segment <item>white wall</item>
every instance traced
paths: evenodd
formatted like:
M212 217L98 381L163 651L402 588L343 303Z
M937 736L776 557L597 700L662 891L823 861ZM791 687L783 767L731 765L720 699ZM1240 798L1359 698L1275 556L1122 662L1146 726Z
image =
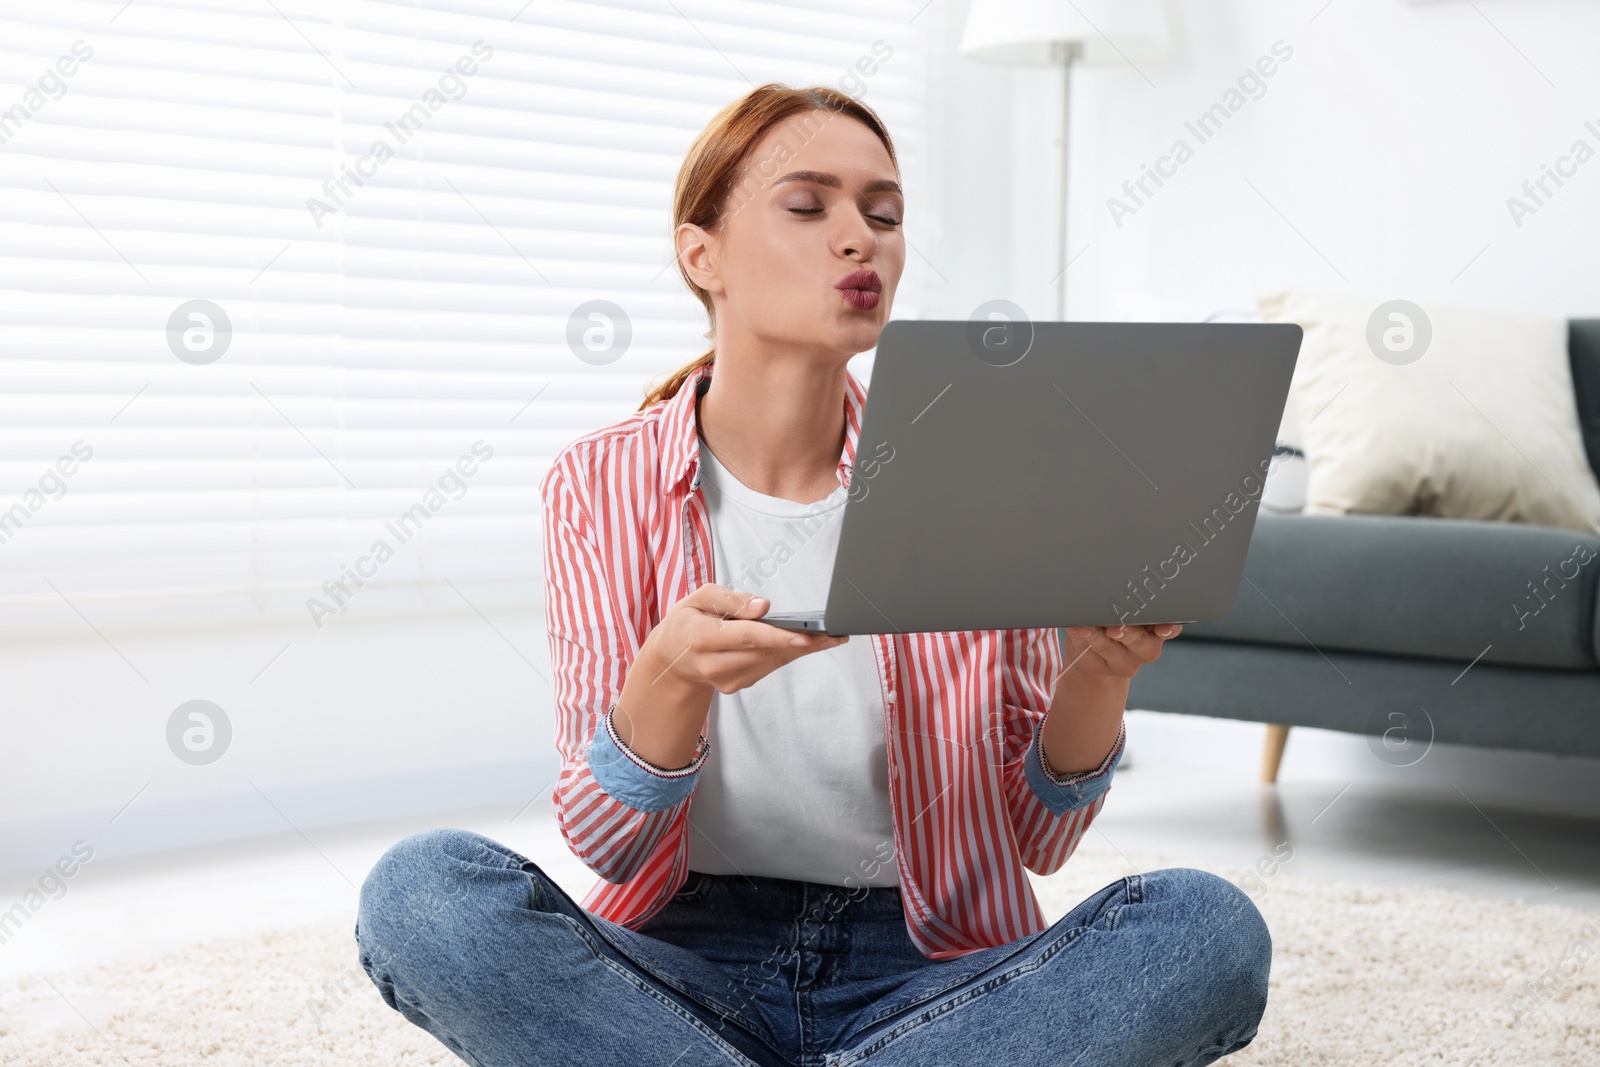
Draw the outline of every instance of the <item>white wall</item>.
M357 599L347 614L316 630L301 616L195 630L60 625L31 638L12 636L0 648L0 677L5 677L6 773L0 779L0 871L43 868L83 838L100 860L247 837L483 804L505 804L508 817L530 803L548 805L555 769L551 688L542 614L483 603L484 617L458 603L404 616L364 608ZM167 722L179 705L196 698L216 703L231 722L232 737L222 758L205 766L182 762L167 746Z
M1392 0L1203 0L1168 0L1174 47L1166 58L1129 67L1079 68L1074 76L1070 249L1084 251L1069 273L1069 317L1083 319L1193 319L1223 308L1250 308L1256 294L1287 286L1572 314L1600 312L1600 156L1587 162L1518 228L1505 203L1582 138L1600 152L1600 71L1592 52L1600 36L1600 7L1577 0L1460 0L1415 4ZM1049 279L1054 272L1056 135L1061 82L1055 70L1011 71L961 60L955 53L967 5L940 3L921 17L936 19L947 66L935 96L946 103L930 141L944 179L935 203L942 227L923 250L951 282L933 295L961 316L983 299L1005 296L1041 318L1051 315ZM1185 129L1279 40L1294 52L1216 135L1202 144ZM1196 150L1119 228L1106 204L1183 137Z
M1600 312L1600 158L1591 159L1517 226L1506 202L1581 139L1600 152L1600 69L1594 62L1600 7L1575 0L1402 3L1390 0L1312 0L1306 3L1187 3L1180 6L1188 59L1145 70L1155 87L1127 71L1084 71L1075 110L1073 245L1092 244L1074 272L1074 316L1183 317L1248 303L1258 293L1288 284L1391 297L1519 308L1564 315ZM1106 202L1185 132L1184 125L1221 97L1245 69L1280 40L1294 52L1248 103L1119 229Z

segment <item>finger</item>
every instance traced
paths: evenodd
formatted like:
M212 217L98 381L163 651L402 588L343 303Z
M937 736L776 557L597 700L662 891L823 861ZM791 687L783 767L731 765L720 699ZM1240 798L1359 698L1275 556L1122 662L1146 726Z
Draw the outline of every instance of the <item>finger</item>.
M1118 624L1100 628L1108 638L1130 648L1138 648L1151 641L1160 640L1154 636L1154 627L1150 625L1138 625Z
M1125 634L1134 632L1142 627L1111 625L1109 626L1085 626L1068 628L1068 632L1073 636L1080 648L1086 645L1102 648L1124 647ZM1118 638L1121 633L1124 637Z
M1097 627L1068 627L1064 629L1068 635L1072 646L1069 650L1074 657L1092 647L1092 638L1097 631Z
M845 643L849 640L848 635L831 635L823 633L807 633L796 633L787 641L790 647L799 648L802 654L829 649Z
M723 619L760 617L770 606L770 600L752 593L732 589L711 583L699 587L692 595L696 608Z
M694 608L706 613L726 617L737 611L742 601L733 590L715 583L706 583L693 590L686 599Z
M705 673L733 683L736 689L752 685L768 674L803 656L835 646L837 639L830 639L831 644L817 644L809 642L803 647L785 645L727 649L703 653L702 662Z
M742 619L758 619L770 609L771 603L769 599L752 593L738 592L733 595L740 599L739 607L728 617Z
M726 621L719 634L716 649L722 651L770 649L790 650L799 649L801 653L834 647L847 639L822 633L792 630L755 619Z
M728 658L724 662L737 662L740 657L752 663L765 663L770 667L781 665L804 656L834 648L845 642L846 638L822 634L789 632L777 627L767 626L776 633L756 640L752 643L712 650L711 655Z
M1150 636L1154 643L1151 647L1151 659L1158 657L1166 641L1170 640L1182 632L1182 624L1150 624L1141 628Z
M1155 635L1153 626L1120 626L1106 628L1108 638L1124 647L1140 662L1149 662L1158 656L1163 642L1161 638Z
M1109 635L1108 631L1115 631L1117 627L1096 627L1087 629L1085 643L1116 673L1127 673L1136 668L1140 662L1125 644Z

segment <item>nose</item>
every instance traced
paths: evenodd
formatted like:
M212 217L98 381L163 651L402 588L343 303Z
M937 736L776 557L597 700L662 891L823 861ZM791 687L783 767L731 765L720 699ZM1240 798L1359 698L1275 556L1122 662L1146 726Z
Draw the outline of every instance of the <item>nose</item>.
M878 238L864 216L859 211L847 213L848 222L842 225L842 229L836 240L836 246L839 254L854 261L864 261L870 258L876 250L878 243Z

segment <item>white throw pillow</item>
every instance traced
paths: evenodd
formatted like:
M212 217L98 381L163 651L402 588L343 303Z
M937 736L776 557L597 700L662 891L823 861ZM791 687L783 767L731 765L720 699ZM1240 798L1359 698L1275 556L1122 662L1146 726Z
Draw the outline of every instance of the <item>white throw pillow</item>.
M1286 405L1276 438L1274 451L1265 478L1260 503L1261 509L1279 513L1298 513L1304 509L1307 468L1303 442L1291 397ZM1223 309L1213 312L1204 322L1236 322L1259 323L1265 321L1256 309L1242 310Z
M1290 393L1309 463L1305 512L1327 514L1366 513L1508 520L1590 531L1600 528L1600 490L1583 449L1570 370L1567 321L1559 317L1287 291L1257 299L1266 321L1299 323L1305 335Z

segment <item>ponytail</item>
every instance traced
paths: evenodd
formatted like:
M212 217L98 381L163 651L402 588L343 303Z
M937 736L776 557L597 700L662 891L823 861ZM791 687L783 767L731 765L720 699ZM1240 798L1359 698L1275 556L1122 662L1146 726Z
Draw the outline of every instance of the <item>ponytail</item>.
M646 395L638 410L642 410L661 401L672 398L691 375L701 367L713 364L715 352L712 348L685 366L678 369L662 382L647 390Z

